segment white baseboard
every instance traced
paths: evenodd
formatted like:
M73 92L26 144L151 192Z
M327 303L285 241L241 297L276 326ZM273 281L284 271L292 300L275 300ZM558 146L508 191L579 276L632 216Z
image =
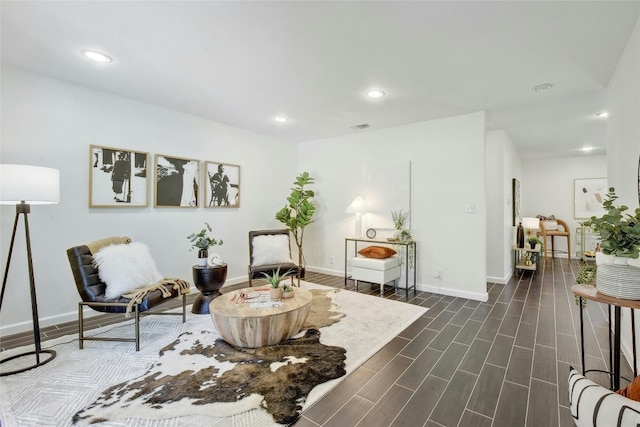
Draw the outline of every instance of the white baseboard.
M484 302L488 300L488 292L480 293L464 291L458 289L445 287L445 286L419 284L416 288L420 291L446 295L451 296L474 300Z
M489 276L488 275L486 279L488 283L507 284L513 275L513 271L510 271L508 275L504 277L499 277Z

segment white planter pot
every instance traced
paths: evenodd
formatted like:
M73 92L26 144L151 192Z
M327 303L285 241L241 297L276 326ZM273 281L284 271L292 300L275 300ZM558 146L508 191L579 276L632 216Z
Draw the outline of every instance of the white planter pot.
M596 262L597 266L596 279L596 287L600 293L618 298L636 300L640 300L640 268L628 264L629 258L618 257L596 253Z
M197 261L197 265L201 267L203 267L207 266L207 263L208 259L206 258L198 258Z

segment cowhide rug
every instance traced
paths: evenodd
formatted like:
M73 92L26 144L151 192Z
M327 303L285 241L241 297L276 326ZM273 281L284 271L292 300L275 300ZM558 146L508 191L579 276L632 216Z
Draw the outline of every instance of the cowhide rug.
M303 337L290 339L278 345L254 349L235 348L222 340L217 333L209 331L183 333L172 343L161 349L159 359L143 375L108 388L97 400L74 415L73 420L74 425L88 425L105 421L133 417L156 419L175 417L178 413L187 413L222 417L234 415L260 406L271 414L277 423L287 424L297 420L308 393L317 385L345 375L346 352L344 348L320 344L321 332L317 329L308 329ZM310 318L305 326L326 326L338 321L342 314L331 311L331 299L322 291L314 290L314 302Z

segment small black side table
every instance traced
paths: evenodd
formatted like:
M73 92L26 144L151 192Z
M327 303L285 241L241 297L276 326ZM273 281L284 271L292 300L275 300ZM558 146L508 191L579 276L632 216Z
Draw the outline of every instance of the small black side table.
M194 283L197 289L201 292L193 303L192 309L192 313L197 314L209 314L209 303L215 298L221 295L219 289L225 284L227 273L227 264L213 267L193 265L192 270Z

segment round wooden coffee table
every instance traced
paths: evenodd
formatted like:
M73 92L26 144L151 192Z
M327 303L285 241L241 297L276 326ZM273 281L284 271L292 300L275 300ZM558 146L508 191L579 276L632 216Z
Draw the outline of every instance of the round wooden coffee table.
M264 307L259 301L269 301L267 287L263 290L256 288L246 288L239 291L230 292L222 295L211 301L209 308L213 322L223 339L233 346L241 347L254 348L277 344L297 334L302 328L310 311L312 295L308 290L296 288L294 297L282 300L282 305L275 307ZM253 298L248 299L242 298L242 295L248 295ZM267 296L255 296L264 292ZM251 306L261 305L257 308Z

